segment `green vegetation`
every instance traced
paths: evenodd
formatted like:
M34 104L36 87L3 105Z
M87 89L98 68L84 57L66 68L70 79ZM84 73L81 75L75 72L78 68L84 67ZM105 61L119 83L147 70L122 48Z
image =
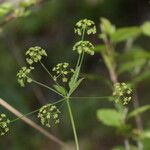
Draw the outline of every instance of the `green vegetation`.
M12 149L19 149L24 150L22 145L26 145L25 149L38 149L43 150L46 146L48 149L65 150L71 149L82 150L96 150L100 149L105 150L149 150L150 146L149 142L150 138L149 113L150 107L149 100L150 62L149 42L150 32L150 22L146 21L138 25L118 27L105 17L100 18L100 23L97 21L102 14L96 13L98 9L92 1L95 12L91 13L83 7L88 8L80 3L81 11L78 15L79 19L85 16L92 19L82 19L75 23L78 18L72 19L70 15L64 22L60 19L65 13L65 3L56 1L28 0L24 0L17 3L7 2L0 4L0 26L2 39L6 37L10 43L10 47L2 40L0 47L2 49L0 57L1 76L0 85L1 90L0 95L5 99L13 99L5 103L0 97L0 129L1 141L16 141ZM56 143L58 145L49 145L47 141L41 139L40 134L32 135L32 129L27 131L21 123L19 124L18 119L23 121ZM58 21L54 16L58 15L57 10L61 13ZM7 145L2 143L2 149L8 149ZM14 59L6 50L10 49L14 57ZM15 81L16 77L19 84L22 88L19 88ZM23 144L25 138L29 139L27 144ZM23 139L19 138L20 134L24 135ZM18 110L12 108L13 104ZM113 9L116 13L120 10ZM73 36L73 30L77 37ZM17 116L14 118L11 113ZM48 37L44 38L43 35L49 36ZM25 113L20 113L18 109ZM104 6L106 9L109 5ZM31 38L27 37L32 34ZM65 39L65 35L69 36ZM8 109L8 113L4 108ZM86 15L83 15L84 10ZM18 67L20 70L16 71ZM121 3L116 1L117 4ZM73 43L77 39L77 42ZM12 100L16 99L16 102ZM22 58L23 53L25 54Z

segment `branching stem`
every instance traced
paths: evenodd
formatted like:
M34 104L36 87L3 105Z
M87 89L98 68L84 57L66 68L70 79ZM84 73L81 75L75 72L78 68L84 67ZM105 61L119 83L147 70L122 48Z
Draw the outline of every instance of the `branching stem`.
M18 120L31 115L39 111L41 109L39 108L31 112L24 114L20 117L17 118L13 120L11 120L11 124L12 123ZM53 103L50 104L55 105L64 101L66 99L64 98L62 99L61 99Z
M41 66L44 68L44 69L49 75L54 82L59 86L58 82L55 80L54 80L53 76L44 64L40 61Z
M74 135L75 142L76 146L76 150L80 150L79 147L79 143L77 134L76 129L76 128L73 116L72 110L70 105L69 98L66 99L68 109L71 122Z
M32 79L32 83L33 82L48 89L54 92L63 97L63 95L62 94L58 92L54 89L44 84Z

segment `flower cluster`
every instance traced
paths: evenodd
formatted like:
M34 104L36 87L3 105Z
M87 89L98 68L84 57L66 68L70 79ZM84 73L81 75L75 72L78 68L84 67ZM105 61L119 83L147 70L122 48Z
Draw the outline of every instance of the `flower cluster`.
M81 36L82 35L84 31L89 35L91 34L95 34L96 33L96 29L95 24L93 21L86 19L82 19L84 20L80 20L80 21L76 23L75 28L74 30L76 31L74 32Z
M19 84L23 87L25 86L26 82L31 83L32 81L33 80L29 77L28 76L28 75L31 71L32 69L33 71L34 67L28 67L30 68L24 67L23 67L18 71L17 75L17 79Z
M73 50L78 52L80 54L83 52L88 53L86 54L94 55L94 48L95 48L92 43L91 43L88 41L81 41L77 42L73 47Z
M9 127L10 121L6 116L5 114L0 114L0 134L1 136L6 134L9 130Z
M26 53L27 57L26 60L29 65L31 65L35 62L36 63L42 59L42 56L47 56L47 54L45 50L38 46L33 47L29 48L29 51L28 49Z
M47 127L51 127L51 123L58 124L59 122L59 115L60 113L59 108L58 110L56 106L51 104L47 104L47 105L42 106L39 111L38 115L38 119L39 117L42 124L43 125Z
M128 104L131 100L131 96L132 90L126 83L116 83L117 84L114 84L113 98L114 97L116 103L120 102L124 104L122 105L124 105Z
M58 78L61 77L62 78L62 82L67 82L68 80L68 78L67 77L69 73L73 72L73 69L69 69L69 63L65 63L67 62L63 63L59 63L52 69L53 73L54 71L56 75L53 76L53 77L56 82Z

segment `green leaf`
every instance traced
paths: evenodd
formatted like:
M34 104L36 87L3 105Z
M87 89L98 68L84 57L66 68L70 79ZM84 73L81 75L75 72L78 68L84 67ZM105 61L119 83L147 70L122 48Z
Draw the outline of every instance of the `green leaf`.
M65 88L61 86L57 85L53 85L54 88L61 94L65 96L66 94L67 93Z
M121 74L119 73L129 72L129 71L133 72L133 70L136 70L136 74L137 73L142 69L140 68L145 67L145 63L150 59L150 53L147 51L139 47L133 47L133 48L128 50L127 52L122 55L119 56L118 59L120 63L118 64L120 64L118 68L118 73Z
M11 3L7 2L0 5L0 17L1 17L5 15L13 9L11 8L13 8Z
M82 78L78 80L72 87L69 92L71 94L74 92L83 80L85 78Z
M101 109L97 111L97 116L98 120L100 120L104 125L116 127L120 127L122 124L122 119L123 115L115 110L116 109Z
M145 130L147 131L143 131L140 136L142 139L146 139L144 138L150 139L150 130Z
M27 1L20 1L19 6L23 8L26 8L36 3L36 0L29 0Z
M112 42L117 42L115 43L123 41L130 39L133 39L140 35L142 31L141 28L137 27L124 27L126 28L121 28L116 31L116 32L111 35Z
M136 60L143 59L150 59L150 52L149 52L146 50L140 47L136 47L138 46L134 47L130 48L132 49L128 49L128 51L124 53L124 54L119 56L120 60L125 61L129 61L135 59L133 60L138 59Z
M129 72L134 70L134 68L137 72L137 70L140 71L143 66L144 64L145 66L146 60L144 59L140 59L142 60L135 60L129 61L125 63L125 62L120 65L118 71L119 74L126 72Z
M138 74L138 76L134 77L133 81L132 79L132 83L135 87L136 86L141 82L145 80L150 78L150 71L148 70L149 71L140 72L142 73Z
M144 146L144 150L150 150L150 140L146 138L142 140L142 142Z
M108 78L102 75L97 74L99 75L97 75L93 73L94 74L88 74L90 73L86 74L82 74L82 76L88 80L100 82L104 84L104 85L108 85L106 86L111 89L112 83L109 79L106 79Z
M96 52L98 52L105 51L106 47L105 45L97 45L94 50Z
M101 18L101 22L100 26L103 33L105 33L109 35L113 34L115 31L115 26L113 26L109 20L105 18Z
M79 75L80 67L77 67L74 73L69 82L69 85L70 89L73 87L76 82Z
M131 118L136 116L140 114L145 112L146 111L150 109L150 105L144 105L146 106L142 106L134 110L128 114L128 118Z
M144 23L141 27L141 28L143 32L143 34L147 35L145 36L150 36L150 22L148 21Z

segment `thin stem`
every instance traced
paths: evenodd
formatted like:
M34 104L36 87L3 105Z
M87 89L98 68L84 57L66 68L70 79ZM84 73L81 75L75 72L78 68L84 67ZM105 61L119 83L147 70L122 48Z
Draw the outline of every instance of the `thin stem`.
M115 50L114 49L112 45L108 39L106 38L104 41L104 43L106 47L106 54L104 53L102 53L102 55L104 59L106 65L109 72L110 77L113 83L114 84L118 82L118 76L116 70L116 64L115 60L113 56L113 53L111 53ZM130 144L128 139L124 139L124 143L125 147L126 150L130 150ZM120 111L122 111L123 108L122 107L120 104L115 105L115 107ZM127 118L124 118L124 125L125 123L125 119ZM112 60L110 59L111 57L112 59Z
M76 69L78 67L80 63L82 58L81 59L82 54L79 54L78 60L76 65ZM85 29L84 27L81 39L82 42L84 39L85 33Z
M136 90L136 87L133 94L134 99L133 104L134 109L137 109L138 108L140 104L139 103L138 94ZM143 126L142 119L140 115L137 115L135 118L136 123L138 130L139 128L142 132L143 130Z
M124 142L125 148L126 150L130 150L130 145L128 139L125 139Z
M63 97L65 97L63 95L52 88L44 84L32 79L32 83L33 82L48 89L54 92Z
M70 118L71 122L74 135L75 142L76 146L76 150L80 150L79 147L79 143L76 130L75 124L72 112L69 100L69 98L66 99L66 100L68 108Z
M26 116L29 116L39 111L41 109L39 108L31 112L25 114L20 117L16 118L13 120L11 120L11 124L12 123ZM70 99L89 99L93 98L96 99L100 99L109 98L109 96L104 96L106 97L70 97ZM66 98L62 98L64 99L61 99L53 103L50 104L55 105L61 102L65 101Z
M41 65L50 76L53 80L53 77L49 70L48 70L44 64L40 61L39 61Z
M84 39L86 27L85 29L84 27L81 40L83 41Z
M137 141L138 149L139 150L143 150L143 143L139 140Z
M80 62L81 56L83 54L79 54L78 60L76 65L76 69L78 67Z
M80 70L83 62L84 57L84 53L83 51L81 58L80 65L79 63Z
M52 80L58 85L59 85L56 80L54 80L53 76L43 63L40 61L41 66L43 67L45 71L49 74Z
M39 111L39 109L37 109L33 111L23 115L20 117L14 119L9 122L12 123L21 119L24 117L26 117Z
M62 146L65 146L66 148L66 144L62 141L56 137L54 136L44 129L28 118L26 117L24 117L20 119L30 126L38 131L49 139L52 140L58 144ZM15 116L20 117L23 115L23 114L13 107L7 103L7 102L0 98L0 105L2 106L15 115Z
M74 120L71 108L69 101L69 96L70 98L71 93L68 93L68 97L66 99L67 104L70 118L71 122L74 135L75 142L76 146L76 150L79 150L79 144L77 134ZM78 59L75 70L76 72L77 68L78 66L79 68L79 73L80 71L84 56L84 51L81 55L80 53ZM84 40L85 30L85 29L84 27L81 39L82 42ZM76 80L78 78L79 74L76 76Z
M41 109L39 108L31 112L27 113L23 115L22 116L10 121L12 123L18 120L28 116L37 112ZM58 101L50 104L55 105L65 100L65 98L61 99Z
M112 97L110 96L105 96L103 97L70 97L70 99L93 99L91 98L96 99L108 99Z
M116 63L114 59L113 53L112 52L114 51L108 39L105 39L104 41L106 49L106 55L104 54L102 54L103 57L106 65L108 69L110 76L111 79L113 83L114 84L118 82L118 77L116 71ZM112 60L110 60L111 57Z

